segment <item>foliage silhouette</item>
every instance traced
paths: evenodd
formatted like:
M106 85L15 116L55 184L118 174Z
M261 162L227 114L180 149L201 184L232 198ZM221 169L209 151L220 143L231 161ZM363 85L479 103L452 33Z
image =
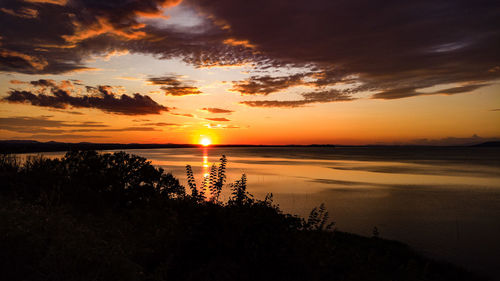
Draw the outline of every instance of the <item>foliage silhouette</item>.
M23 164L10 155L0 156L0 262L0 271L3 280L151 280L382 280L477 280L475 276L459 268L427 259L417 254L403 244L382 239L371 239L337 231L326 231L328 216L324 205L313 210L307 221L281 212L273 203L271 194L264 200L253 199L246 190L246 176L232 184L232 195L228 203L219 202L218 196L225 181L226 158L222 158L216 174L209 182L211 200L205 200L197 193L191 167L187 168L191 195L186 194L185 190L173 176L154 166L144 158L124 153L100 154L93 151L72 151L60 159L48 159L41 157L30 157Z
M232 191L231 197L229 199L228 204L233 205L240 206L247 205L251 205L255 202L252 195L251 194L247 192L247 181L246 174L243 174L240 180L236 180L234 183L230 184L230 187Z
M302 229L307 230L313 230L317 231L332 230L335 224L335 222L330 222L328 225L329 214L324 204L322 203L319 208L314 207L312 211L311 211L307 221L304 221Z
M209 201L216 204L220 203L219 198L223 186L226 181L226 171L227 159L224 154L220 159L220 163L218 167L215 163L211 166L209 176L203 178L201 188L197 189L196 180L193 173L191 165L186 165L187 182L191 190L191 196L200 202L207 200L205 193L205 189L209 191Z
M199 191L196 184L196 180L195 180L191 165L186 165L187 181L189 188L190 186L191 191L191 195L196 201L200 202L204 200L205 198L203 189Z
M128 207L143 204L161 197L170 198L185 197L184 187L170 173L165 174L163 168L157 168L144 158L122 152L99 154L94 151L71 151L60 159L48 159L40 156L28 157L22 165L9 159L6 155L0 157L2 182L0 189L0 194L14 194L18 197L50 206L56 206L65 203L86 208L90 211L100 211L104 206L121 207Z

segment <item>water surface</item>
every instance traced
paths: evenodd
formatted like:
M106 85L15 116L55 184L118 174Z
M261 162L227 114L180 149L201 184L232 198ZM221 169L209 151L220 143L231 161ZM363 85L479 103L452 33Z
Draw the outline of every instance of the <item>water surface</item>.
M127 152L143 156L172 173L186 186L185 165L191 164L199 185L211 165L217 163L222 153L228 157L228 182L239 179L244 172L248 178L248 191L257 198L263 199L267 193L273 193L275 201L284 212L295 214L306 217L312 208L324 202L339 230L371 236L373 227L377 226L381 237L398 240L409 244L415 249L429 256L455 263L490 276L500 276L498 265L500 257L500 148L375 147L282 147L216 148L205 148L129 150ZM229 193L227 188L221 197L227 199ZM55 157L62 153L45 153Z

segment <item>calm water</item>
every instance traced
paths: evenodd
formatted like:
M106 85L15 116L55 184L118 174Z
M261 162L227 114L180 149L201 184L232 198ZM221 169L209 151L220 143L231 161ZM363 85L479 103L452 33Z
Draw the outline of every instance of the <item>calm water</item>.
M228 181L233 182L245 172L248 178L248 190L257 198L263 199L267 193L273 193L275 201L283 211L306 217L313 207L325 202L331 217L337 224L339 230L370 236L374 225L379 229L380 237L402 241L428 256L449 261L491 276L500 276L498 266L500 259L500 148L301 148L205 148L132 150L126 151L150 159L153 163L172 173L186 186L185 164L192 165L199 184L211 165L217 163L222 153L228 157ZM46 153L57 157L60 153ZM223 196L227 199L227 189Z

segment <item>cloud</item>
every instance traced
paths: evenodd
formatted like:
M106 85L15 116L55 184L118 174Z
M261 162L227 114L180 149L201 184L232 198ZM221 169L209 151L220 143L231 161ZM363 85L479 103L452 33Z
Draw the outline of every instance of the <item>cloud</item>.
M2 12L10 15L13 16L30 19L37 18L38 16L38 12L36 9L26 8L24 7L17 10L8 9L4 8L0 8L0 12Z
M85 115L81 112L75 111L62 110L58 109L49 109L49 111L58 112L69 114L76 115Z
M206 111L212 113L225 113L229 114L235 111L231 110L230 110L218 108L203 108L200 110Z
M105 112L126 115L135 115L158 114L169 110L168 107L163 106L152 100L149 96L136 93L131 96L124 94L119 96L112 92L112 87L108 86L101 86L95 87L87 86L85 87L87 94L77 96L69 90L60 87L52 80L46 80L42 79L37 81L31 81L30 84L36 87L41 87L43 92L35 92L28 90L10 90L7 96L1 100L5 102L16 103L28 103L35 106L47 107L56 109L77 108L92 108L101 110ZM49 93L46 93L48 87L50 89Z
M115 79L127 80L132 81L137 81L142 80L141 78L126 76L121 76L119 77L115 77Z
M253 76L245 80L241 81L233 81L233 87L229 90L232 91L238 92L242 95L266 95L295 86L303 85L305 84L304 79L308 74L299 73L294 75L288 76L273 77L268 75L257 77L259 76Z
M27 138L36 139L42 139L53 140L58 139L62 140L77 139L91 139L102 138L106 136L100 135L92 135L72 134L35 134L30 136Z
M209 123L211 124L206 124L205 126L210 129L238 129L241 127L234 125L229 125L215 124Z
M327 70L335 67L337 71L326 74L321 80L330 82L324 84L334 85L337 78L353 79L357 86L352 92L380 92L391 98L400 98L420 95L419 89L452 83L481 85L500 78L500 71L495 71L500 64L500 53L496 50L500 40L499 19L500 6L493 2L449 1L436 2L429 0L407 3L391 1L381 3L367 0L342 1L312 0L305 5L299 2L291 2L284 6L278 1L271 2L262 0L240 2L228 0L207 1L203 0L191 0L192 4L230 27L232 37L251 43L266 61L261 62L274 67L293 66L308 67L312 70ZM290 87L302 84L310 71L303 73L274 77L267 75L252 77L242 83L236 82L232 90L245 94L260 94L265 95ZM455 88L456 93L465 92Z
M51 120L49 116L31 117L24 117L6 117L0 118L0 124L5 126L18 127L76 127L95 128L108 127L105 125L101 122L85 121L87 122L71 122L67 121Z
M372 96L372 98L379 99L395 99L415 96L428 95L438 95L436 94L445 95L450 95L462 93L470 92L475 90L490 85L488 84L471 84L473 85L460 86L427 93L422 92L418 92L416 88L412 87L402 88L397 88L377 93Z
M51 120L49 116L42 116L38 117L8 117L0 118L0 130L4 130L22 133L47 133L56 134L68 132L68 130L75 130L75 128L81 129L92 130L96 130L101 129L107 126L99 122L70 122L55 120Z
M248 42L250 41L246 40L238 40L233 38L230 38L226 39L222 42L225 44L233 46L243 46L247 48L255 48L256 46Z
M97 129L76 129L65 131L68 132L123 132L142 131L161 131L157 129L150 127L125 127L123 128L117 128Z
M233 84L233 90L242 94L255 95L268 95L291 87L307 85L319 92L350 80L351 96L364 92L375 93L374 98L387 99L402 98L422 95L421 89L447 84L470 85L487 85L500 78L500 54L497 47L500 43L500 6L494 1L447 0L441 1L424 0L416 2L356 0L348 1L312 0L307 2L293 1L283 5L281 1L185 0L181 5L186 9L193 10L203 23L195 27L181 28L171 25L161 25L153 17L161 17L164 7L178 5L179 1L151 0L109 1L63 0L2 1L0 5L2 15L0 19L0 71L33 74L53 74L90 69L85 64L86 59L115 52L150 54L160 59L178 58L197 67L206 67L250 64L259 75ZM199 89L191 85L164 84L165 92L171 95L199 94ZM17 16L24 10L37 10L37 18ZM445 95L465 92L466 88L450 90ZM301 73L290 72L290 68L303 68Z
M226 118L204 118L204 119L212 121L225 122L230 121L232 121Z
M121 132L144 131L161 131L151 127L134 127L112 128L100 122L84 121L86 122L72 122L57 120L52 120L50 116L28 117L24 117L10 117L0 118L0 130L12 131L19 133L28 133L37 134L41 133L48 134L67 134L87 132Z
M31 67L35 71L40 71L44 69L48 64L48 63L45 59L27 54L11 50L0 48L0 71L3 64L8 67L10 65L21 65L25 67ZM9 71L9 68L5 69Z
M42 74L49 73L54 74L87 69L84 62L89 58L95 56L103 56L115 52L133 51L142 48L136 45L142 41L146 42L156 36L147 32L145 24L140 21L144 17L162 16L165 7L177 5L180 0L142 0L120 1L98 1L74 0L67 2L63 0L13 0L0 3L0 33L2 37L0 49L0 71L15 72L30 74Z
M66 5L67 1L68 0L25 0L23 1L34 3L44 3L58 5Z
M149 126L156 126L167 127L171 126L174 127L183 126L185 125L174 123L158 122L155 122L151 123L146 123L142 125Z
M169 76L157 77L148 78L148 82L152 85L160 85L162 89L166 95L178 96L193 95L201 94L202 93L198 88L191 85L192 81L181 81L181 77L178 75L167 75Z
M178 116L191 117L196 117L192 114L188 114L174 113L169 113L172 115Z
M286 108L290 108L301 107L309 104L318 103L336 102L343 101L351 101L355 99L348 93L337 90L326 90L328 91L314 92L310 92L301 94L304 98L301 100L267 100L245 101L239 103L252 107L269 107Z
M48 79L38 79L40 80L28 82L32 85L36 87L56 87L56 82L54 80Z

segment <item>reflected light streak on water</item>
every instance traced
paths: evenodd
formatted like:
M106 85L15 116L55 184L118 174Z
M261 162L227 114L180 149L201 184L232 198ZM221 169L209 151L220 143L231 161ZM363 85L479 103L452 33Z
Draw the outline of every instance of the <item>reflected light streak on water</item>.
M208 147L203 147L203 151L202 174L202 184L200 187L204 192L207 199L208 201L210 198L210 191L208 187L209 187L210 164L208 161Z

